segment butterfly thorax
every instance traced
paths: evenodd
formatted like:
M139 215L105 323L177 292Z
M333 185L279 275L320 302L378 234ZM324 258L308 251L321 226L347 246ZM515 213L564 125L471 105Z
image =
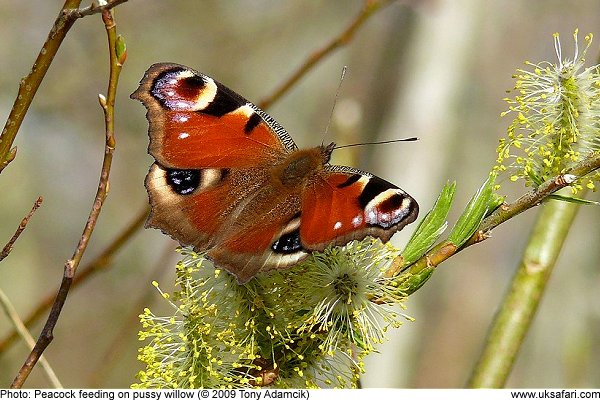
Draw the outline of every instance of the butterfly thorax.
M314 176L324 169L329 160L332 148L331 144L329 147L321 146L314 148L298 150L290 153L283 161L280 165L273 169L272 175L273 181L287 188L293 188L301 186L307 182L310 178Z

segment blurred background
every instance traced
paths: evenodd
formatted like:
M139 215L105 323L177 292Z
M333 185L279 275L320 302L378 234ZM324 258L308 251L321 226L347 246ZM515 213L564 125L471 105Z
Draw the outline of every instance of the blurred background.
M357 33L353 41L313 68L290 92L267 111L286 127L301 148L334 140L340 144L418 136L419 142L359 147L357 151L339 150L333 162L364 168L404 188L419 201L424 216L447 180L457 180L458 187L451 224L487 175L496 158L495 149L511 120L499 116L507 107L502 99L513 85L512 74L526 61L556 60L552 34L560 32L564 57L572 57L574 28L580 29L580 45L586 33L600 34L600 2L594 0L500 1L484 0L398 1L371 17ZM256 103L267 96L310 55L344 30L364 5L361 0L333 1L250 1L132 0L116 8L116 25L127 41L128 58L121 75L116 112L117 144L110 181L110 193L81 266L94 259L148 204L143 179L152 160L147 153L147 126L142 105L128 98L151 63L167 61L185 64L212 76ZM106 36L100 15L80 19L69 33L43 83L17 137L18 157L0 176L0 246L4 246L39 194L45 199L8 258L0 264L0 286L24 318L46 297L57 291L65 261L71 257L83 229L96 190L103 152L104 124L96 94L106 92L108 66ZM464 387L482 346L487 329L518 262L536 212L535 208L494 230L492 239L466 250L442 264L429 282L409 299L407 312L417 320L390 332L390 340L368 359L363 386L419 388ZM66 387L129 387L142 365L137 361L137 316L146 305L158 314L167 307L150 282L157 279L164 290L171 290L176 256L173 242L157 230L140 230L116 255L110 266L71 291L55 332L55 338L45 354ZM600 387L600 281L598 237L600 212L597 207L582 207L507 386L514 387ZM20 78L27 74L64 1L22 2L0 0L0 61L0 117L4 123L16 95ZM0 353L0 387L8 386L29 352L19 340ZM329 133L324 135L343 66L348 65ZM504 181L502 191L512 199L525 191L524 186ZM37 366L26 387L45 387L49 384ZM10 323L4 314L0 315L0 342L10 331ZM401 247L415 227L411 225L392 240ZM588 50L589 66L600 54L599 39ZM41 327L40 322L31 329L36 339Z

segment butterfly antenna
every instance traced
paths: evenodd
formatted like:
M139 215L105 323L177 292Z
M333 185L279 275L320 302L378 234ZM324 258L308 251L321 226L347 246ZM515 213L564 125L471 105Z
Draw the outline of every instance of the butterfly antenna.
M323 135L325 137L328 133L333 117L333 115L339 95L341 88L342 83L345 77L347 69L347 66L344 66L341 74L339 83L336 92L334 99L333 104L329 118L326 128Z
M338 146L335 147L335 149L345 148L366 145L376 145L393 143L400 142L419 141L418 137L411 137L407 138L399 139L386 140L382 141L366 142L350 144Z

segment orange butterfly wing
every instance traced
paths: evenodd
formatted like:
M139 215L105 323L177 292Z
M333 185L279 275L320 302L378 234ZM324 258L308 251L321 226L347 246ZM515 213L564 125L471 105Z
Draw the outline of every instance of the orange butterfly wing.
M352 240L360 240L368 236L378 237L385 242L397 231L415 220L418 214L418 203L400 188L380 178L353 168L337 166L330 166L303 192L302 209L302 222L299 233L304 247L313 250L322 250L328 245L343 245Z
M297 147L284 129L265 113L236 93L209 77L178 64L154 64L146 73L138 88L131 97L139 100L148 108L147 117L150 125L149 130L150 141L149 152L161 166L181 169L218 168L240 168L264 165L280 158Z

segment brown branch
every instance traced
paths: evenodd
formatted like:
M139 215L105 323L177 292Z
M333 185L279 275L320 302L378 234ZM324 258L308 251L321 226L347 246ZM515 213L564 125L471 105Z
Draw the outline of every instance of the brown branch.
M16 231L0 253L0 262L9 255L13 248L14 244L26 227L30 219L36 211L41 205L44 199L40 196L36 201L28 215L23 218Z
M527 193L509 205L503 205L482 221L478 234L485 236L492 229L502 223L524 211L538 204L551 194L562 188L570 185L574 179L582 177L600 168L600 151L587 157L572 167L565 173L545 182L537 188ZM475 234L465 246L475 243L477 238Z
M383 8L392 2L392 0L365 0L363 7L359 13L346 28L345 30L335 37L325 46L311 54L299 68L275 90L268 96L259 103L259 107L265 109L280 98L317 64L338 49L348 44L353 38L357 30L377 11Z
M81 266L78 273L73 280L71 290L79 287L98 272L105 270L112 265L114 257L119 250L124 247L139 229L143 226L148 214L148 206L146 205L130 223L101 251L99 255L85 265ZM43 316L53 304L56 294L52 292L42 299L29 315L24 320L24 324L29 328ZM17 332L14 330L0 342L0 354L7 350L18 336Z
M76 19L69 17L69 10L78 8L82 0L66 0L35 61L29 74L21 80L18 93L10 113L0 137L0 172L16 157L16 148L11 147L22 122L45 75L66 35L72 26Z
M76 19L95 14L101 13L107 10L109 10L119 5L128 1L129 0L109 0L105 4L101 4L97 5L93 4L89 6L84 8L71 10L72 17Z
M107 10L128 0L113 0L104 5L90 6L82 9L78 8L82 0L66 0L45 41L28 75L21 79L18 92L9 116L6 121L4 128L0 134L0 173L16 156L17 148L12 146L20 127L41 83L65 37L77 19Z
M89 242L108 191L108 180L115 146L114 127L114 106L117 85L122 63L116 53L117 38L115 25L110 10L104 10L102 14L107 33L110 57L110 72L107 96L100 96L100 103L104 111L105 127L105 138L106 136L104 155L99 184L92 208L80 240L71 259L66 262L62 282L46 323L34 348L23 365L12 383L11 388L21 388L30 373L44 351L53 339L53 331L64 305L76 271Z

